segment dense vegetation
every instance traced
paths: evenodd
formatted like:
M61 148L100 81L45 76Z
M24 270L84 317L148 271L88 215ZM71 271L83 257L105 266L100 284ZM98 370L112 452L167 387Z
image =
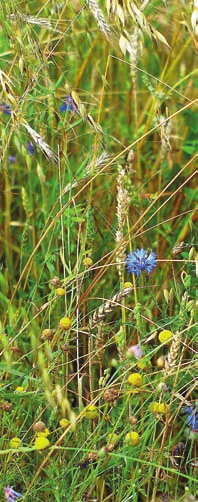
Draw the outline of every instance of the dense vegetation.
M2 0L0 7L1 93L0 107L1 111L0 312L0 498L9 502L22 498L27 501L109 502L195 502L198 496L197 487L198 464L196 452L198 438L197 363L198 343L197 269L198 257L197 205L198 139L198 5L182 0L139 0L135 3L129 0L31 0Z

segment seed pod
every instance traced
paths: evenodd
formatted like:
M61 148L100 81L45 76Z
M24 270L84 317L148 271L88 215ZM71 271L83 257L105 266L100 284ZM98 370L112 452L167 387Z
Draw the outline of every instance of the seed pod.
M60 281L59 277L55 276L51 279L50 280L49 282L52 286L57 287L58 287L60 283Z
M109 403L113 403L117 400L118 396L118 392L117 390L113 388L110 388L106 390L105 391L103 395L104 400L108 402Z

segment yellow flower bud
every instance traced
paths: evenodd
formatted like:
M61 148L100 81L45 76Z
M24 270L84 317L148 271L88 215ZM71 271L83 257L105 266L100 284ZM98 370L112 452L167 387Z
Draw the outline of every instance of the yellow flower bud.
M17 449L21 446L21 441L18 437L14 437L10 440L9 444L10 448Z
M84 412L86 418L90 420L92 420L96 419L98 415L98 411L96 407L92 405L91 405L87 407Z
M61 427L65 429L66 427L67 429L67 427L70 423L68 419L61 419L60 422L59 421Z

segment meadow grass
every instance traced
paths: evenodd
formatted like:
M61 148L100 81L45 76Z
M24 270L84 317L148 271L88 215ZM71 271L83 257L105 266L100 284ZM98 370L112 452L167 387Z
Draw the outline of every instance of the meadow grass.
M198 498L197 478L198 402L197 268L198 258L197 212L198 130L197 6L183 1L147 0L136 2L113 0L34 1L2 0L0 8L1 88L1 110L0 315L0 498L9 502L21 499L27 501L108 502L195 502Z

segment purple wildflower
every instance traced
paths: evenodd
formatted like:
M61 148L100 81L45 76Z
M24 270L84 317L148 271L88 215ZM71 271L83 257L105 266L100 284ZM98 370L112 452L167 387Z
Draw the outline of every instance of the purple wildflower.
M62 112L67 111L67 110L76 112L76 110L74 106L73 101L71 97L72 96L66 95L65 101L63 105L60 106L59 111L60 112Z
M28 142L26 146L29 154L31 157L34 153L34 147L32 143L30 142Z
M143 353L142 349L141 349L139 344L135 344L137 345L133 345L129 346L128 351L129 354L134 356L136 359L140 359L143 355Z
M197 433L198 431L198 413L195 407L194 406L190 406L184 409L183 408L183 412L187 414L187 418L186 419L187 425L191 426L193 430L193 432Z
M12 489L14 488L7 486L9 487L4 488L5 495L7 502L15 502L17 498L23 498L22 494L19 494L21 493L15 491L15 490Z
M157 263L156 262L156 253L152 251L149 253L143 249L136 249L136 251L133 251L127 256L126 261L126 265L128 272L136 274L138 277L141 273L144 269L147 273L151 273L152 271L155 267Z
M11 116L11 108L8 104L4 103L3 102L0 106L1 106L2 112L6 114L7 115Z
M16 161L16 156L9 155L8 158L8 165L9 165L14 162Z

